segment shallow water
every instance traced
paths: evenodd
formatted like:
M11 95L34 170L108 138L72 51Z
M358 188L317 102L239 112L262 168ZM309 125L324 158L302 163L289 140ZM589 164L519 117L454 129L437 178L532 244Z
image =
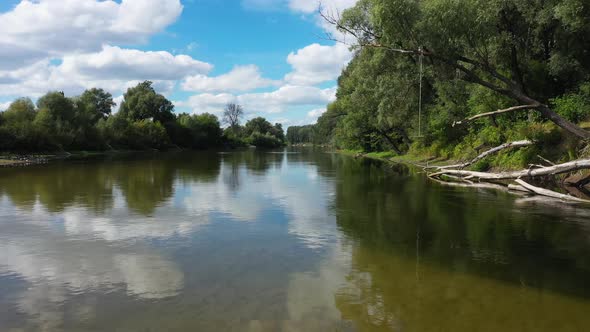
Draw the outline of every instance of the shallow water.
M403 166L393 167L375 161L354 159L317 150L303 149L280 152L180 153L144 155L61 162L35 167L0 170L0 331L496 331L588 331L590 321L590 210L537 202L494 191L444 187L428 181Z

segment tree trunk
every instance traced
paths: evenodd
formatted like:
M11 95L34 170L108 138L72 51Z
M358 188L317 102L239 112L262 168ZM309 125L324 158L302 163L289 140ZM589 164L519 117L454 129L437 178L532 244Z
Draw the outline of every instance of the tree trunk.
M538 105L537 110L547 119L553 122L558 126L576 136L585 140L590 139L590 132L585 130L573 123L562 117L552 110L546 105L517 91L511 91L512 97L523 103L523 104Z
M558 126L571 133L585 140L590 139L590 132L585 130L571 122L563 118L556 113L545 105L541 105L538 110L543 116L553 122Z
M395 152L399 155L403 154L402 153L400 149L397 146L396 142L388 135L383 131L379 131L379 132L388 142L392 147Z

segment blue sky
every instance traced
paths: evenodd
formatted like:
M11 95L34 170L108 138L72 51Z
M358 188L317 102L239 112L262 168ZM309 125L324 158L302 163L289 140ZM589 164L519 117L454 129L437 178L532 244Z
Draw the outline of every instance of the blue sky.
M246 108L248 118L261 115L286 126L313 123L334 97L337 76L352 56L346 46L325 40L322 36L334 28L325 24L317 15L317 0L20 0L0 1L0 109L6 108L10 101L21 96L37 97L50 90L60 90L71 96L81 93L84 89L97 86L110 91L119 103L126 88L144 80L153 80L157 89L175 103L177 112L209 112L219 115L226 102L238 102ZM342 10L353 5L356 0L324 0L322 5L333 10Z

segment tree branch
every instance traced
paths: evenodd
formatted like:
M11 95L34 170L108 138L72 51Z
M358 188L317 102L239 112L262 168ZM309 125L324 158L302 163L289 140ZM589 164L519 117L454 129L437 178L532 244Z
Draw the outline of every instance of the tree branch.
M540 105L519 105L521 106L516 106L505 109L495 111L491 112L483 113L467 118L461 121L458 121L454 122L452 126L455 127L456 125L460 125L469 122L473 121L480 118L502 114L517 111L531 109L536 109L540 107Z
M521 140L523 141L518 141L506 143L486 151L482 153L470 161L460 164L445 166L435 167L440 170L449 169L455 168L462 169L474 164L483 159L491 155L499 152L505 149L523 147L530 146L534 144L534 142L529 140Z

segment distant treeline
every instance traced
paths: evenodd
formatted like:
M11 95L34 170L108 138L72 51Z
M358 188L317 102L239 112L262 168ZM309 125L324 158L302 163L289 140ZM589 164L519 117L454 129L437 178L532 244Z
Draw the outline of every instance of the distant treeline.
M176 114L172 102L156 92L148 80L128 89L117 113L112 114L112 109L115 105L111 94L101 89L94 88L87 90L79 96L71 98L66 97L63 92L50 92L38 99L36 105L28 98L17 99L4 112L0 112L0 151L23 152L88 150L93 151L116 150L132 150L186 148L203 149L230 145L235 147L250 144L263 147L275 147L284 145L284 136L281 124L272 125L263 118L256 118L249 121L242 127L239 122L243 114L242 106L231 104L227 105L223 120L231 124L226 130L222 129L219 118L211 114ZM229 108L238 108L242 111L231 123L227 118Z
M287 129L287 140L289 143L294 145L299 144L317 144L321 143L319 138L316 134L316 126L312 125L305 125L303 126L292 126Z

